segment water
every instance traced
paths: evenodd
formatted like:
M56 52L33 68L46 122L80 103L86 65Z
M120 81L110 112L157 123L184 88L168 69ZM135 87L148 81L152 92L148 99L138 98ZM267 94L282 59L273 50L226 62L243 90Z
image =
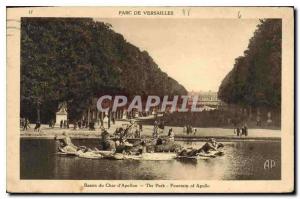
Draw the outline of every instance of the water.
M266 142L258 141L252 142L224 142L225 146L224 149L225 155L220 157L214 158L208 160L188 161L170 160L172 161L151 161L129 160L84 159L76 157L72 157L60 156L56 154L55 140L43 139L21 139L21 158L20 179L76 179L121 180L152 180L156 179L167 180L281 180L281 145L280 141ZM95 139L79 139L74 141L75 145L85 145L91 147L97 146L99 142ZM264 169L265 160L274 160L276 164L274 168L270 169ZM200 146L204 143L198 142L181 142L187 146Z

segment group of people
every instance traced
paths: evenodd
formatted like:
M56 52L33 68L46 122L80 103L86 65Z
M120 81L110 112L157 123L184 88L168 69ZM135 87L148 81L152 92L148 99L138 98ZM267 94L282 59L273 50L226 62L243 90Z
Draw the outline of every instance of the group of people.
M236 134L238 136L244 136L242 135L247 136L248 136L248 129L247 124L242 125L244 126L239 126L235 128L234 129L234 134Z
M54 128L55 124L55 122L52 118L49 122L49 128Z
M23 130L24 131L30 128L30 122L28 118L21 118L20 121L20 126Z
M20 121L20 126L23 131L27 131L30 127L31 129L30 125L30 122L28 118L21 118ZM41 123L38 119L37 121L34 128L34 132L40 132L41 124Z
M129 142L125 136L110 135L105 129L103 129L101 135L101 139L99 149L100 147L100 150L108 151L112 151L118 153L134 153L136 154L141 152L140 147L139 148L138 144L133 144Z
M188 135L196 135L197 129L192 127L191 125L185 125L183 128L183 132L187 134Z
M143 128L142 124L138 124L134 121L132 120L131 119L129 124L122 124L122 126L117 128L116 129L114 133L114 137L115 136L119 138L125 137L130 138L140 138L143 130ZM104 127L101 128L104 129Z
M60 128L64 128L68 129L69 127L69 120L61 120L60 123Z

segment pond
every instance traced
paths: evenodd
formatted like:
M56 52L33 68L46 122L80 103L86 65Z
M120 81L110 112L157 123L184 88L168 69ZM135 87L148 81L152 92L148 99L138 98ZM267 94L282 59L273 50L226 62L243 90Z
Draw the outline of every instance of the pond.
M56 154L56 144L54 140L48 139L22 139L20 151L20 179L50 179L103 180L281 180L281 141L247 141L223 142L225 155L207 160L189 161L176 160L162 161L124 160L90 159L85 159L77 157L72 157L60 156ZM72 142L77 145L83 145L91 147L97 147L100 141L96 139L77 139ZM204 142L179 142L186 146L191 146L200 147ZM264 167L266 160L271 160L276 164L272 169Z

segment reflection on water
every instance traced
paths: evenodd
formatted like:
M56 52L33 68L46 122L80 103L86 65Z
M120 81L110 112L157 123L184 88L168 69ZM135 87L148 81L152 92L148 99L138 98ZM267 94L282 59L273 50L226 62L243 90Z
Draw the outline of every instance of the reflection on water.
M152 180L156 179L171 180L236 180L279 180L281 176L280 141L272 142L224 142L225 146L224 149L225 155L223 156L206 160L191 161L181 161L177 160L165 161L118 160L110 160L102 159L96 160L62 156L57 155L55 150L56 148L54 140L38 139L21 139L21 166L20 175L21 179L87 179L140 180ZM78 145L85 145L91 147L97 146L99 142L95 139L80 139L73 142ZM276 167L272 169L264 169L264 165L265 161L270 159L276 161ZM181 142L186 146L192 146L199 147L204 143L198 142Z

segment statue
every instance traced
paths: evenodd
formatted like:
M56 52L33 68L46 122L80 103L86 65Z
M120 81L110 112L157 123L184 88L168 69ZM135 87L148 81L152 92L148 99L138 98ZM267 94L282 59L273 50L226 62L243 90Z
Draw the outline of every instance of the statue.
M61 103L60 103L58 107L58 111L56 113L56 120L55 125L58 126L62 123L67 123L68 119L67 107L67 103L65 102Z

